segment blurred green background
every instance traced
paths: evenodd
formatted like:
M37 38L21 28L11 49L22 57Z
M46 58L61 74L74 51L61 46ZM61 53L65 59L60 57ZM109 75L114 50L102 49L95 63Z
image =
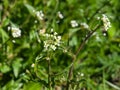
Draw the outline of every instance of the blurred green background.
M80 45L83 41L89 31L94 29L94 28L98 22L97 17L99 17L103 14L106 14L110 20L112 27L106 32L106 36L103 36L104 30L100 29L96 31L96 32L86 43L84 47L79 54L74 64L74 71L73 86L79 86L78 89L71 89L74 90L120 90L120 5L119 0L0 0L0 90L47 90L47 81L48 75L47 68L48 68L46 60L41 60L36 65L35 62L36 58L41 55L45 57L47 55L43 51L43 46L38 41L38 31L45 28L48 33L52 27L56 33L62 36L62 48L52 52L53 56L51 62L51 73L53 74L52 81L53 90L65 90L68 72L72 61L71 53L75 53ZM10 31L9 32L7 28L11 26L19 27L21 31L21 37L17 38L13 38ZM42 10L45 16L44 21L39 21L33 12L34 10L38 11ZM76 20L79 25L76 27L72 27L70 23L72 20ZM81 23L87 23L91 29L86 29L81 27ZM59 18L58 13L60 11L65 18ZM34 68L30 65L35 64L38 68ZM67 50L69 52L64 52L61 49ZM58 73L60 75L54 75ZM37 23L34 22L37 20Z

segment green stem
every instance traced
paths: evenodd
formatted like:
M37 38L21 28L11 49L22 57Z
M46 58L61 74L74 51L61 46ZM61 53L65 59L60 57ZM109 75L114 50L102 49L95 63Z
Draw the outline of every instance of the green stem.
M50 75L51 69L50 60L48 60L48 80L49 90L53 90L51 88L51 73Z
M74 63L76 59L76 57L77 57L79 53L82 49L84 46L86 42L93 34L101 25L102 24L98 24L95 28L95 29L90 32L87 36L88 37L85 37L84 41L81 43L74 56L73 57L72 63L73 63L69 70L67 81L66 90L69 90L70 84L70 80L71 80L73 75Z

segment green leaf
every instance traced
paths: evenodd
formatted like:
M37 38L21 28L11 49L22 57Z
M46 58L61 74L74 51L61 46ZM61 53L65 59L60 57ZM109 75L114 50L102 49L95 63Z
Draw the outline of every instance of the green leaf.
M2 65L1 65L0 69L2 73L6 73L10 71L11 70L9 66L5 64L4 64Z
M2 36L2 42L5 43L8 39L9 37L5 31L1 28L0 29L0 36Z
M70 29L69 33L69 37L72 37L76 32L80 30L80 28L73 28L75 29Z
M22 65L21 63L21 59L18 59L14 61L12 65L13 69L13 70L15 77L18 77L19 72Z
M113 26L108 30L108 34L110 38L114 37L116 30L114 26Z
M20 90L20 89L22 85L23 84L17 81L14 81L13 79L10 81L1 89L0 90Z
M5 18L2 23L3 28L4 27L8 25L10 21L8 18Z
M76 41L78 41L76 36L73 36L71 41L69 43L70 46L75 46L79 43Z
M27 9L28 9L29 13L33 16L35 16L34 11L35 11L34 7L26 3L24 4Z
M40 83L34 82L29 82L28 84L24 86L24 90L42 90Z

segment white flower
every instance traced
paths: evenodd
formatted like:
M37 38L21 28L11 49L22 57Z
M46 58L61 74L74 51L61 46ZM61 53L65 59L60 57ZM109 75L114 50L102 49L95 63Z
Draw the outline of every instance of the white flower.
M79 76L83 77L84 75L84 73L82 73L78 72L78 76Z
M43 44L44 42L44 46L45 50L47 50L49 46L49 45L48 41L44 41Z
M102 14L102 16L101 20L103 21L104 29L107 31L111 26L111 24L108 18L105 14Z
M61 40L61 36L56 37L59 39L57 40Z
M43 20L44 19L44 15L42 10L39 11L38 12L37 10L36 15L39 20Z
M57 35L57 32L54 32L54 35Z
M106 33L103 33L103 36L106 36Z
M51 32L53 32L53 28L51 28Z
M50 34L46 33L45 35L48 39L50 36Z
M77 24L76 20L71 20L71 22L70 22L72 27L77 27L78 26L78 22Z
M13 40L11 41L14 43L17 41Z
M11 27L9 25L8 27L8 31L10 31Z
M61 36L59 36L57 32L53 32L53 33L48 34L50 33L48 33L39 34L46 38L44 40L43 42L44 46L44 50L46 51L47 50L51 50L55 51L60 45L61 41ZM52 31L53 31L53 30L52 29Z
M84 73L81 73L82 78L84 75Z
M52 50L53 48L54 52L56 50L56 46L54 45L49 46L51 47Z
M53 33L52 35L51 33L50 37L54 37Z
M81 23L81 25L84 29L88 29L89 28L88 24L84 23Z
M21 30L20 29L15 27L11 27L12 36L15 38L22 36L21 35Z
M65 17L63 15L59 10L58 15L58 16L61 20L62 19Z
M97 20L100 20L100 17L97 17Z
M31 66L33 68L35 66L34 62Z

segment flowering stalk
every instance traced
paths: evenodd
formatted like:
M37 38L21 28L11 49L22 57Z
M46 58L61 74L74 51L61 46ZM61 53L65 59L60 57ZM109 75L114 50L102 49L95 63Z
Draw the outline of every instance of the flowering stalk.
M69 83L72 78L74 66L74 61L75 63L76 58L81 50L84 46L86 42L93 34L101 25L102 24L100 24L96 26L94 30L91 31L87 36L82 43L82 45L81 43L78 49L73 57L72 63L73 63L69 70L67 81L67 83L66 90L69 90L70 84L71 83Z
M46 60L48 64L48 89L51 90L52 90L51 83L51 62L52 52L48 52L47 55Z
M51 88L51 73L50 75L51 69L50 60L48 60L48 84L49 90L53 90Z

